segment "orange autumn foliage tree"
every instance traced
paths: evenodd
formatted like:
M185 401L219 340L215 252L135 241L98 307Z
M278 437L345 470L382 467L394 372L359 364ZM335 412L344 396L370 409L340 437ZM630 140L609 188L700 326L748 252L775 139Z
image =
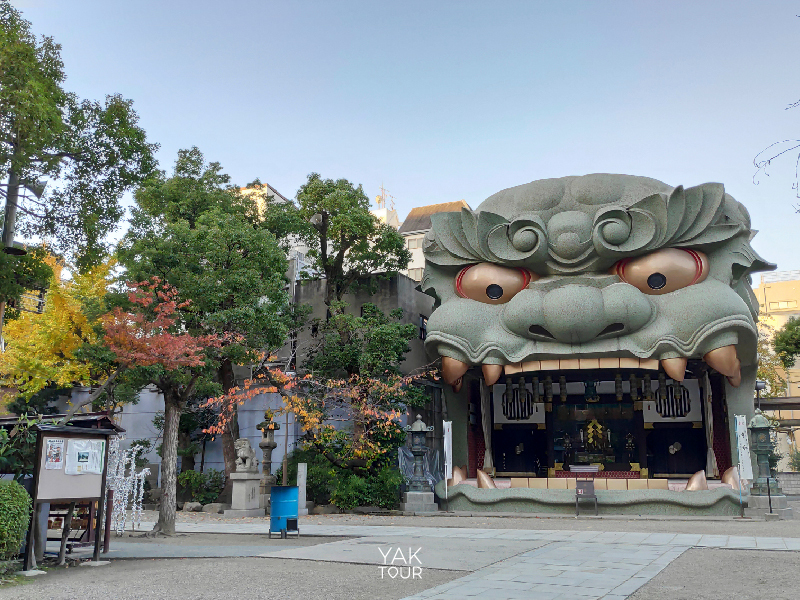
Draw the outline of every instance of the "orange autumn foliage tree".
M120 365L124 367L137 366L145 367L158 365L168 372L187 367L196 367L205 365L205 354L208 348L220 348L221 338L214 335L194 336L186 332L174 332L179 318L178 311L189 307L190 301L178 302L179 291L155 277L148 281L137 283L128 283L129 290L128 299L134 309L128 312L117 306L106 318L104 341L109 349L115 354Z
M213 378L216 354L225 340L219 335L196 336L186 331L181 320L182 311L189 309L189 301L179 302L179 293L176 288L155 277L148 281L130 284L128 298L131 308L127 310L117 307L106 317L104 342L115 356L120 369L124 369L141 385L154 384L163 395L165 404L162 455L162 497L158 521L152 533L175 534L178 428L181 415L200 382Z
M284 406L275 416L290 412L301 426L303 444L312 447L336 466L364 475L374 471L384 457L397 444L385 443L392 439L401 443L404 433L399 425L408 405L420 403L419 390L413 382L434 373L421 373L405 376L394 374L379 378L356 375L340 379L316 378L309 374L299 376L276 369L264 368L258 375L228 393L209 400L206 405L219 411L219 421L205 432L219 435L235 411L235 407L260 394L280 393Z

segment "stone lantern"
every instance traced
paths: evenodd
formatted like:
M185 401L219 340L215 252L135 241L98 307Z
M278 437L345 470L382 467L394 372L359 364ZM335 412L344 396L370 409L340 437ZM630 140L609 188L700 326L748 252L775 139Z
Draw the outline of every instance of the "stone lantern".
M773 449L773 444L770 437L770 423L758 408L748 425L751 438L751 449L756 455L758 470L757 477L751 487L747 513L754 516L763 514L767 519L792 519L792 509L788 507L787 500L776 480L770 476L769 456Z
M408 512L431 512L439 510L434 500L434 494L430 490L430 484L424 475L423 464L423 457L427 452L426 438L427 432L435 430L433 426L427 426L422 420L421 415L417 415L415 422L404 429L411 434L411 451L414 458L414 473L410 481L409 491L404 494L404 501L401 505L401 510Z
M421 419L421 415L417 415L416 420L412 425L405 427L406 431L411 433L411 452L414 457L414 472L409 489L414 492L419 492L430 491L430 486L428 480L424 477L423 458L427 452L426 437L428 431L433 431L434 427L426 425Z
M756 410L754 417L750 420L748 427L751 437L751 449L756 455L758 471L756 479L752 485L751 494L763 496L781 493L776 480L770 476L769 456L773 449L773 444L770 437L770 423L760 410Z
M273 421L271 411L265 411L265 420L256 426L262 433L262 438L258 444L263 453L262 464L262 476L260 484L260 491L262 507L267 507L267 501L270 495L272 485L276 485L276 478L271 472L271 455L277 444L274 440L274 432L280 428L280 424Z

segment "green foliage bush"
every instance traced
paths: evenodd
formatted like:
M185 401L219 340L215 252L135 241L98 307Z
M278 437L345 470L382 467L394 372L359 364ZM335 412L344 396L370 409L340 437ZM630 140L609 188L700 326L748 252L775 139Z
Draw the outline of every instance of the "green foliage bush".
M307 463L307 480L306 493L307 499L317 504L329 504L331 493L336 486L337 478L341 470L336 467L312 448L298 448L291 452L287 458L288 469L287 474L287 484L296 486L297 480L297 463ZM282 467L276 471L277 484L282 485Z
M399 487L403 480L402 476L397 468L385 467L375 475L364 477L348 473L337 481L337 484L331 495L331 502L343 510L351 510L358 506L376 506L387 509L392 509L397 506L399 499Z
M18 555L30 522L31 506L31 498L22 486L13 481L5 480L0 480L0 561L10 560Z
M397 468L387 464L381 467L376 473L365 476L356 475L347 470L338 468L312 448L299 448L290 453L287 459L288 467L288 485L297 485L297 464L304 462L308 464L307 487L307 498L318 504L332 503L344 510L351 510L358 506L377 506L388 509L394 509L399 501L399 489L404 479ZM282 483L282 468L276 472L278 486Z
M178 484L189 491L191 495L191 501L203 504L208 504L214 502L221 492L225 483L225 477L224 472L213 469L209 469L203 473L196 471L186 471L178 475Z

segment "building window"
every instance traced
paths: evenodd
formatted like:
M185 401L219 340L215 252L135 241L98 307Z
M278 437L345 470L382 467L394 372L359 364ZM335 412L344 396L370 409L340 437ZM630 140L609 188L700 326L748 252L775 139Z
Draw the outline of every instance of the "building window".
M422 341L426 339L427 329L427 323L428 319L425 315L420 315L419 320L419 337Z
M408 249L417 249L422 247L422 244L423 238L419 237L415 238L409 238L407 243L408 247Z
M420 268L413 268L408 270L408 276L415 281L421 281L423 274L424 269Z
M793 300L789 301L769 302L769 310L777 310L786 309L797 308L797 300Z

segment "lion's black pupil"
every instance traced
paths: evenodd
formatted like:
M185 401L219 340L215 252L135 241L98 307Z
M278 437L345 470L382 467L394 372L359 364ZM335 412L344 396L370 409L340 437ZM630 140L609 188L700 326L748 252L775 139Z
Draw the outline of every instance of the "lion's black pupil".
M666 286L667 281L666 276L660 273L653 273L648 277L647 282L648 286L652 289L656 290L661 289Z
M490 284L486 289L486 295L491 299L500 299L503 295L503 288L496 284Z

